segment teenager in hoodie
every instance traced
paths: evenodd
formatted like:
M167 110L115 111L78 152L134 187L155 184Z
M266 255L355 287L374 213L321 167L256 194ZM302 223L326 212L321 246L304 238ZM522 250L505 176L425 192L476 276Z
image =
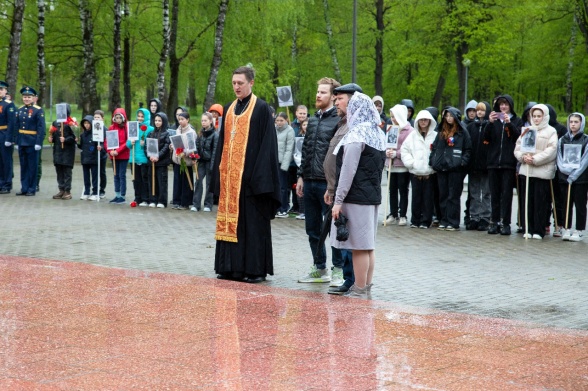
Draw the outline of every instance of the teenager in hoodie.
M497 97L492 111L489 115L489 124L485 127L484 139L488 146L488 156L487 163L491 196L492 219L488 233L494 234L511 235L511 230L510 226L512 210L513 187L515 187L517 160L514 156L514 148L521 133L521 128L523 123L514 111L514 104L511 96L506 94Z
M104 146L111 160L115 161L113 163L114 179L115 197L109 202L116 204L123 204L127 201L125 200L126 192L126 171L130 154L129 148L127 146L126 142L128 137L126 124L127 120L127 116L125 110L122 108L116 108L113 113L111 126L109 127L109 131L115 130L118 132L119 144L119 148L109 149L106 138L105 141Z
M439 230L458 231L460 223L460 201L463 190L463 184L471 156L471 140L467 131L463 126L458 110L452 106L443 111L441 122L438 128L438 133L432 146L429 163L437 173L441 208L443 216L438 227Z
M414 122L413 118L415 109L414 108L414 104L412 100L410 99L402 99L400 103L402 105L406 106L408 111L407 116L407 120L414 128Z
M476 121L478 117L477 114L477 108L478 102L474 101L476 100L472 100L467 103L467 104L465 108L465 116L463 120L463 122L466 127L466 128L472 123ZM488 114L489 116L489 111Z
M215 159L219 135L215 130L214 123L214 116L209 112L201 115L201 129L198 135L197 142L197 148L199 156L197 169L198 177L194 190L192 211L200 211L202 204L202 194L205 192L203 212L211 212L213 205L213 193L209 191L209 182L211 177L212 169ZM204 187L204 179L207 178L207 183Z
M179 106L175 109L174 114L175 123L172 125L170 125L170 129L176 130L180 127L180 123L179 114L184 112L188 112L189 111L185 108L181 106Z
M138 135L139 139L138 142L129 140L125 141L130 151L134 151L130 156L130 163L135 165L135 170L133 182L135 196L134 201L136 204L142 207L148 206L149 196L148 180L149 174L149 162L145 153L145 149L146 137L153 131L153 127L150 126L151 118L149 110L141 108L136 111L136 119L139 123Z
M381 119L382 120L380 125L378 126L384 131L386 131L386 124L389 123L389 119L386 115L384 109L384 101L382 97L377 95L375 95L372 99L372 101L377 109Z
M551 187L553 191L554 205L548 205L548 215L546 223L546 232L549 233L550 221L550 217L553 212L554 222L557 221L557 226L554 226L553 237L561 237L563 234L563 220L565 216L564 212L565 208L564 203L564 193L560 193L560 188L557 184L557 181L552 181ZM554 107L549 104L545 104L549 111L549 125L555 129L559 140L568 133L568 129L557 121L557 113ZM556 165L556 171L555 178L558 178L558 168Z
M522 215L520 220L526 221L524 213L528 213L528 233L525 238L542 239L545 235L545 223L548 213L547 206L550 202L550 180L554 178L555 172L555 164L557 149L557 134L555 129L549 125L549 110L544 104L537 104L531 110L532 125L517 139L514 155L521 164L520 170L521 184L521 193L526 196L522 199L521 209ZM531 129L536 131L535 152L521 152L521 145L524 134ZM525 208L525 201L528 197L528 204Z
M479 102L475 108L477 118L466 127L472 141L472 151L468 173L468 186L469 212L470 220L466 225L467 230L487 231L489 227L491 212L490 192L487 167L487 145L484 141L484 135L485 129L488 125L488 120L490 112L490 104L486 102Z
M168 119L166 114L162 112L157 112L153 118L154 130L147 137L147 139L154 139L158 140L158 157L148 157L149 161L149 178L148 176L150 200L149 207L165 208L167 206L168 186L168 166L171 162L170 143L169 135L167 131L168 127ZM155 178L155 184L151 183L153 178ZM155 188L155 194L151 193L153 188ZM155 171L153 174L153 166L155 166Z
M385 165L390 173L389 194L390 212L386 219L386 224L397 224L403 226L407 224L406 212L407 214L410 175L402 160L402 153L401 151L402 145L410 133L415 131L407 119L408 111L406 106L402 105L396 105L390 109L390 119L394 125L399 126L399 130L397 144L397 148L390 148L386 150L386 161Z
M153 123L156 113L161 112L163 111L163 107L161 102L158 98L153 98L149 100L149 109L151 116L151 121L150 125L154 128L154 123Z
M77 145L80 150L81 148L81 158L80 158L83 169L84 191L80 199L85 200L96 201L98 198L98 156L99 152L98 147L98 142L93 142L93 135L92 126L93 116L88 115L84 117L81 123L81 133Z
M190 186L191 182L193 185L193 160L189 158L188 153L184 152L178 153L172 150L172 157L174 180L173 186L172 207L175 210L187 210L192 203L193 197L193 190ZM178 114L178 126L176 135L181 135L191 133L196 141L196 133L190 122L190 116L188 112L182 112ZM185 171L181 172L182 159L185 164ZM198 151L189 151L195 153Z
M557 158L558 176L560 191L566 201L562 207L563 211L567 207L568 191L570 192L569 199L568 222L564 229L562 237L563 241L581 241L586 228L587 212L588 176L588 135L584 134L586 122L585 117L582 113L574 112L567 119L568 131L558 142ZM581 145L580 166L577 168L571 168L566 163L564 159L564 152L566 147L572 145ZM575 232L571 230L574 205L576 209L576 215ZM565 213L563 216L564 221L559 224L565 224Z
M401 148L401 158L404 165L409 171L412 190L411 205L411 228L417 228L426 229L431 226L434 206L433 195L433 177L434 171L429 164L429 158L432 145L437 135L436 129L437 123L428 110L421 110L417 115L415 121L417 128L408 135Z
M74 132L78 125L70 116L71 112L70 105L66 103L67 113L67 120L62 124L55 121L52 125L48 141L53 144L53 160L57 176L59 192L52 197L56 199L70 200L72 197L71 193L72 173L74 164L76 147L76 136Z

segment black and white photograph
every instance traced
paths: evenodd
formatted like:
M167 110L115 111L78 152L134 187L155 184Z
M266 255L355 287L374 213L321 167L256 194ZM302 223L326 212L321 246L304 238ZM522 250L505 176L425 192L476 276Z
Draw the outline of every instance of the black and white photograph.
M130 121L127 123L128 139L128 140L133 141L138 141L139 123L136 121Z
M58 123L62 123L67 121L67 105L64 103L60 104L56 104L56 120Z
M175 135L170 137L170 141L172 145L174 151L180 148L181 149L185 150L184 140L182 136L183 135Z
M147 142L146 149L147 156L150 158L153 157L159 157L159 149L158 140L153 138L147 138L146 141Z
M194 132L190 132L185 134L185 141L184 139L185 148L186 152L191 152L196 151L196 133Z
M104 132L103 130L104 126L104 122L102 121L93 120L92 123L92 141L97 142L104 142Z
M297 166L299 167L301 163L302 145L303 145L304 137L295 137L295 146L293 156L293 158Z
M172 137L170 136L175 136L177 132L177 130L175 129L168 129L167 131L169 136Z
M536 140L537 132L535 129L529 128L523 133L521 141L521 149L520 147L521 152L528 153L535 153L536 151Z
M576 169L580 167L581 158L581 154L582 144L564 144L563 155L563 167L572 169Z
M387 133L386 138L386 148L388 149L392 149L397 148L398 143L398 139L399 127L390 125L388 125Z
M118 130L112 130L106 132L106 135L107 149L110 150L119 148L119 139Z
M291 86L283 86L281 87L276 87L279 104L279 107L282 107L293 106L293 97L291 89Z

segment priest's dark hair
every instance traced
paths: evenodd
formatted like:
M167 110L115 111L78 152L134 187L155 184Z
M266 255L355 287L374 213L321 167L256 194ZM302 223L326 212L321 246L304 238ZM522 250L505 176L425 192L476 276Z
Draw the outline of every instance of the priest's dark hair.
M255 71L253 68L246 66L241 66L233 71L233 75L238 74L243 74L249 82L255 79Z

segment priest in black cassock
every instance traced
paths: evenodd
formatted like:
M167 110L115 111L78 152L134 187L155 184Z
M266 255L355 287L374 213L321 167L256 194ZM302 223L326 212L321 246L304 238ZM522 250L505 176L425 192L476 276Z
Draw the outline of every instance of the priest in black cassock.
M274 217L280 204L279 167L277 151L277 136L269 105L252 93L255 73L251 67L239 67L233 72L232 85L237 99L224 107L224 112L216 156L221 158L214 161L210 185L210 191L219 198L215 240L217 240L215 258L215 270L219 278L255 283L265 281L266 275L273 275L273 261L271 231L271 221Z

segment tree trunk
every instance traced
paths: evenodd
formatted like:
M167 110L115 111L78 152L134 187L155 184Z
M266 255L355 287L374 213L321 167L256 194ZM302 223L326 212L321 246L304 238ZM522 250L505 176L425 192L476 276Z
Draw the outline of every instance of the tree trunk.
M588 51L588 0L576 0L575 15L575 20L583 36L587 51ZM588 112L588 87L586 87L585 101L584 106L584 113Z
M93 23L91 12L89 8L88 0L79 0L78 4L81 24L83 49L83 58L82 87L81 95L83 116L87 115L100 108L100 100L97 91L97 74L95 64L94 46Z
M300 71L297 65L298 63L298 20L296 19L294 23L292 35L291 56L292 69L293 69L296 75L292 83L292 90L295 104L300 101L297 99L300 88Z
M186 101L186 105L190 108L196 108L197 104L196 99L196 90L194 85L194 81L196 77L195 73L193 70L190 72L190 76L188 86L187 96Z
M218 73L222 60L223 36L226 16L228 9L229 0L221 0L219 6L219 11L217 19L215 34L215 39L214 52L208 81L206 94L203 105L203 111L206 111L214 102Z
M113 45L113 64L111 88L110 94L109 111L112 111L116 108L120 107L121 103L120 86L121 62L122 51L121 48L121 32L122 14L123 10L122 5L122 0L114 0L114 22Z
M37 58L38 80L38 84L39 88L37 105L42 107L45 103L46 91L47 88L45 62L45 44L44 40L45 36L45 0L37 0L38 18L37 41Z
M7 62L6 81L12 89L12 95L15 96L18 91L17 87L18 67L21 45L21 39L25 6L25 0L14 0L14 10L12 18L12 22Z
M441 102L446 82L446 75L448 71L449 67L449 62L446 61L443 65L439 77L434 96L432 101L431 106L438 108L440 107Z
M337 56L336 49L334 42L332 28L330 19L329 10L328 0L323 0L324 18L325 18L327 38L328 38L328 44L331 54L335 76L335 79L341 82L342 78Z
M384 0L376 0L376 10L375 14L376 24L375 54L375 71L374 86L376 95L383 96L383 62L384 64L383 55L383 39L385 30L384 17L385 11L384 4Z
M125 35L123 42L123 77L124 99L124 104L127 115L131 115L132 105L131 78L130 41L130 37L127 31Z
M170 33L169 10L169 0L163 0L163 44L158 65L157 80L157 87L158 97L161 102L165 102L165 97L166 93L165 88L165 69L170 47Z
M170 77L170 84L168 92L167 111L168 118L173 118L173 112L178 105L178 91L179 75L181 60L178 58L176 49L178 25L178 16L179 0L172 0L172 12L170 36L169 49Z
M576 21L574 16L574 20L571 28L571 32L569 53L568 66L566 74L566 84L565 107L565 111L569 113L573 111L573 86L572 77L574 62L574 57L576 44L577 26Z
M462 111L462 112L465 117L465 106L467 105L465 93L466 76L465 67L463 63L464 55L468 53L469 49L467 42L462 41L457 47L455 51L455 58L456 64L459 94L458 106Z

